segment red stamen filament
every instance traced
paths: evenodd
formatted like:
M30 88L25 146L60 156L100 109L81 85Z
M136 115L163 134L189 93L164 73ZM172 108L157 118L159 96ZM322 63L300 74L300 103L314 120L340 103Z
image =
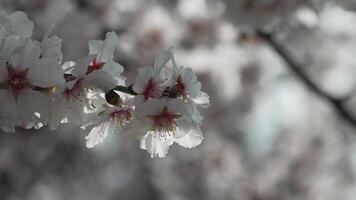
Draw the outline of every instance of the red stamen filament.
M149 99L150 98L159 98L160 96L160 90L155 80L154 79L150 79L147 85L146 86L146 87L142 94L143 94L145 101Z
M105 64L104 62L100 62L97 58L94 58L92 62L90 64L88 68L88 70L86 74L88 74L96 70L98 70L102 69Z
M178 119L182 117L182 115L180 114L173 114L168 112L168 108L166 107L164 107L161 113L157 115L148 115L147 117L153 121L153 126L151 129L152 132L156 134L157 133L158 133L160 137L165 137L170 136L175 134L174 131L178 129L178 127L176 121Z
M172 96L177 97L181 97L182 95L184 99L186 99L187 95L187 93L186 86L184 84L181 76L179 76L176 83L172 88L171 92Z
M131 112L128 108L127 110L122 110L116 111L110 114L110 119L113 120L121 126L119 127L123 127L130 123L130 122L132 119L132 110Z
M26 77L19 75L15 75L11 77L10 78L8 81L9 85L13 88L12 89L17 91L21 90L25 88L27 83Z

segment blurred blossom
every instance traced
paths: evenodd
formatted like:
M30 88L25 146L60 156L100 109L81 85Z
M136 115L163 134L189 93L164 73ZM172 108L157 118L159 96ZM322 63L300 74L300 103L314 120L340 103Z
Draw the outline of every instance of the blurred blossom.
M276 22L280 22L289 18L298 7L308 1L298 0L226 0L226 13L228 18L233 21L240 25L248 27L255 27L262 28Z

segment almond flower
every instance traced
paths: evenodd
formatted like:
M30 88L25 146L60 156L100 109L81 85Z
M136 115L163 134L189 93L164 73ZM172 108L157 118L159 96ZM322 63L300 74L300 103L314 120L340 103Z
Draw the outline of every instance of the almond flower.
M50 124L54 124L54 129L63 120L79 125L85 123L87 124L91 117L83 111L89 107L90 94L103 93L107 92L116 86L125 84L125 80L121 75L123 71L123 67L117 63L113 61L113 56L117 43L117 36L113 31L107 34L105 41L94 40L89 42L90 55L77 61L74 65L71 71L67 76L67 81L63 84L59 86L59 95L53 98L56 104L62 105L57 112L54 113L53 119ZM60 116L65 116L62 120Z
M121 75L125 69L121 65L113 61L114 52L118 44L118 39L117 35L113 32L107 33L104 41L97 40L93 40L89 42L89 54L95 56L90 63L86 72L87 76L86 75L86 80L91 84L96 86L105 92L108 92L116 86L120 85L124 85L124 79Z
M0 90L0 112L2 115L9 123L1 126L8 127L5 129L14 131L14 126L29 127L35 127L41 122L45 123L48 119L48 100L44 93L48 91L48 89L57 84L63 79L63 73L57 61L46 58L40 58L40 54L41 50L39 46L35 44L32 40L27 40L26 44L13 53L13 55L8 59L1 60L0 69L0 82L3 87Z
M92 127L89 133L86 137L86 145L88 148L92 148L103 141L108 134L116 133L119 134L121 133L123 128L130 124L133 119L134 109L133 98L123 94L120 94L118 105L111 105L106 103L105 99L101 98L97 98L94 102L94 106L98 107L97 116L95 122L90 126Z
M69 122L77 125L81 125L82 123L86 122L87 118L87 113L83 112L88 105L90 100L89 98L90 94L95 88L90 85L86 80L86 72L91 61L95 57L92 55L84 58L80 59L74 64L73 69L70 74L65 74L66 81L57 85L55 94L51 97L51 103L54 107L51 113L51 119L49 123L52 128L50 129L56 129L60 124L63 121Z
M155 63L153 68L149 67L141 68L138 71L138 75L135 84L133 85L133 89L139 96L143 96L143 100L146 101L150 98L160 98L165 88L165 85L168 79L165 79L163 75L162 74L162 69L171 58L172 55L170 51L164 50L162 50L158 55L155 60Z
M177 99L149 99L135 109L135 116L141 123L143 128L142 133L144 134L140 139L140 147L150 153L152 157L165 157L168 152L169 147L174 143L176 143L184 147L191 148L200 144L203 138L199 125L194 122L189 113L188 108L185 103Z

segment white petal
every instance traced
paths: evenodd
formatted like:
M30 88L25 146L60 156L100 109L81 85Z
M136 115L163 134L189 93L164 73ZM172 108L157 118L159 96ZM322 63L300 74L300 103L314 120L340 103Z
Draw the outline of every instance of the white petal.
M105 62L105 63L113 59L114 52L118 45L118 37L115 32L108 32L104 41L96 40L89 41L89 48L90 54L94 54L98 55L98 60L101 62Z
M124 85L125 83L125 78L121 76L120 76L123 71L123 67L117 63L112 61L111 61L104 65L103 69L99 70L96 70L90 73L86 76L86 80L91 84L96 86L106 92L110 91L110 90L119 85Z
M188 92L192 98L198 97L197 96L199 93L201 89L201 87L202 87L200 82L196 81L197 82L194 82L190 84L187 85L187 88Z
M135 112L135 116L141 123L145 124L149 124L151 120L150 121L147 117L147 115L155 115L161 113L162 110L167 103L165 99L148 99L147 101L140 105L136 105Z
M147 135L141 138L140 147L140 148L145 150L149 152L152 158L156 157L160 157L161 158L165 157L168 152L169 148L169 146L173 144L173 139L162 140L158 137L155 137L151 134L147 134Z
M35 63L31 66L30 67L27 76L30 80L33 85L46 88L49 87L53 86L59 83L63 80L63 75L64 73L60 65L57 61L50 59L46 58L42 58L35 61Z
M203 92L200 92L197 96L196 98L192 99L195 105L199 106L203 108L208 108L210 105L210 99L208 94Z
M186 104L180 99L168 99L166 100L167 104L166 102L168 108L168 112L170 113L174 113L187 114L186 109Z
M181 68L180 73L180 74L182 78L183 82L187 88L187 90L191 97L194 98L197 96L201 89L201 83L198 81L197 80L196 74L194 72L191 68Z
M87 75L85 78L86 81L91 85L93 85L104 91L105 93L109 91L115 87L119 85L123 85L124 83L124 78L122 77L114 77L110 74L102 70L95 70Z
M195 72L190 68L180 68L180 74L184 82L195 82L197 79Z
M41 53L42 57L53 58L51 59L61 60L62 58L62 54L61 50L62 46L62 39L56 36L52 36L52 37L45 39L44 40L42 43L42 51Z
M162 69L165 65L173 56L172 57L172 52L168 50L161 50L158 54L155 59L155 63L154 67L155 73L155 77L159 77L159 73L160 73Z
M22 47L13 54L11 58L12 63L17 70L23 70L33 65L35 61L39 59L41 51L40 46L33 41L31 40L27 40L24 46Z
M102 41L98 40L93 40L89 41L89 54L98 54L102 47L103 43Z
M99 53L99 60L102 62L108 62L108 61L113 59L113 56L114 52L118 45L118 37L115 32L108 32L104 41L101 49Z
M175 131L174 138L181 138L188 134L191 130L195 129L197 125L190 119L187 119L183 117L182 118L177 120L176 122L178 127L178 130Z
M143 92L144 91L149 80L153 78L153 69L150 67L145 67L143 68L139 68L138 70L138 74L135 82L133 86L133 90L137 93L139 94Z
M31 37L32 35L33 30L34 26L33 22L28 19L27 14L23 12L17 11L18 12L11 13L8 17L8 18L10 22L9 27L7 27L10 31L11 32L19 36L27 38Z
M95 55L88 55L88 56L77 61L75 67L74 65L72 73L75 77L79 78L83 78L86 74L88 70L88 67L90 63L95 57Z
M187 134L185 136L178 139L175 139L175 142L182 146L186 148L192 148L197 146L200 145L203 139L202 132L200 128L198 127L195 129L193 129Z
M9 59L9 58L16 49L22 45L24 45L25 41L21 39L14 35L11 35L4 37L1 44L0 53L0 58L5 59Z
M86 145L88 148L92 148L103 141L107 135L113 131L113 127L111 123L108 121L102 123L98 126L94 127L86 137L87 143L86 141Z
M119 64L111 60L112 61L109 61L104 65L103 70L108 73L115 77L120 77L123 72L124 72L124 67Z

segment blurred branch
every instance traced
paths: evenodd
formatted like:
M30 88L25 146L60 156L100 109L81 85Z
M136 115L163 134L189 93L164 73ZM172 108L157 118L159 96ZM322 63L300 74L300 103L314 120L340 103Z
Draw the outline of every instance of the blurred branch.
M283 58L290 70L294 72L303 82L309 89L332 105L335 111L344 119L349 123L355 127L356 127L356 120L353 116L344 105L344 99L335 98L322 90L304 73L302 66L296 62L288 52L286 48L273 38L273 34L268 33L261 31L257 31L258 36L259 36L267 42L268 42L273 49L279 54L281 58Z

